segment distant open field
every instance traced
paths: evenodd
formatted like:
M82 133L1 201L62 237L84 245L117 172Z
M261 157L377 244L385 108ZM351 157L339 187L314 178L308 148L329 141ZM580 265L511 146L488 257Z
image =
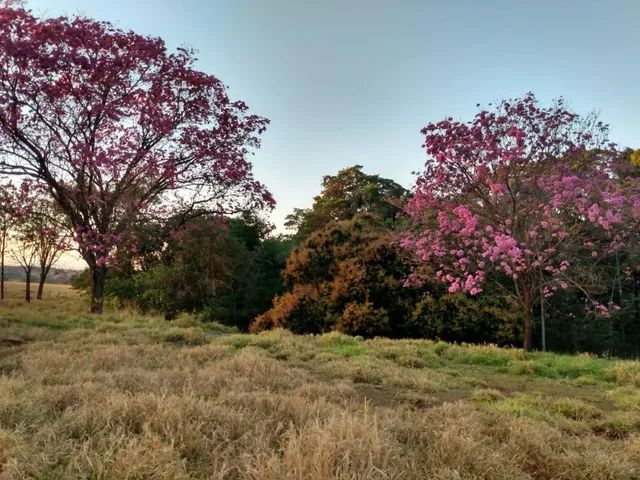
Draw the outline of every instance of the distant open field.
M81 272L78 270L66 269L53 267L47 276L46 282L49 284L69 284L72 277ZM13 265L5 265L5 278L7 281L20 283L24 282L25 274L22 267ZM34 267L32 271L32 282L37 284L40 274L40 270L38 267Z
M43 291L44 302L34 303L30 311L38 310L42 306L47 307L66 308L71 307L78 308L82 308L82 302L77 292L71 289L69 285L46 283ZM5 281L6 298L5 304L1 307L4 311L9 307L24 306L25 283L21 281ZM31 292L33 299L36 295L38 286L37 281L31 283Z
M282 330L258 335L238 334L216 324L201 325L186 315L169 324L160 319L127 312L108 311L103 318L88 316L83 299L65 286L48 286L45 300L24 305L19 284L11 284L8 298L0 307L0 479L449 479L640 479L640 362L535 353L486 346L464 346L431 341L366 340L342 335L296 336Z

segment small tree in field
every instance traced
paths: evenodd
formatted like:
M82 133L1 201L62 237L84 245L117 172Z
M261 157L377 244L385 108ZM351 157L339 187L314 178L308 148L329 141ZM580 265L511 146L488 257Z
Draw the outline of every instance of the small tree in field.
M33 269L36 265L38 256L36 245L36 236L34 231L29 228L25 228L23 223L13 235L11 239L13 247L11 252L13 258L22 268L25 274L25 302L31 302L31 282Z
M20 188L15 187L11 182L0 183L0 300L4 299L5 266L5 262L11 231L19 224L29 208L28 193L29 189L26 183Z
M13 203L16 196L16 189L12 184L8 183L0 184L0 300L4 299L5 262L6 252L8 241L8 237L10 229L13 225L14 215Z
M427 125L423 130L428 158L425 170L418 177L414 195L407 208L416 228L404 238L404 245L415 252L417 261L435 266L437 278L448 284L450 292L463 291L473 295L480 294L489 268L501 274L513 282L513 293L521 303L524 313L524 349L532 347L532 311L536 299L551 295L559 288L577 288L588 298L598 289L597 262L622 249L636 233L640 214L640 183L619 166L614 148L607 140L608 128L593 116L582 118L568 110L561 99L548 108L541 107L531 93L523 98L501 102L494 112L480 111L471 122L464 123L448 119ZM610 307L593 300L592 307L605 315Z
M28 229L32 247L35 253L37 263L40 269L40 274L37 293L37 299L42 300L46 279L53 265L58 262L64 252L69 249L70 240L65 223L66 219L56 208L50 198L42 196L41 191L37 197L32 200L29 213L25 217L22 229Z
M82 256L90 268L92 280L92 312L102 312L104 285L108 266L116 249L136 249L132 226L144 218L177 215L186 219L206 213L225 214L274 206L274 200L264 186L254 179L247 157L250 149L260 146L258 136L265 130L268 120L248 113L245 103L229 99L224 85L215 77L194 69L194 53L184 48L169 54L162 40L123 31L110 24L80 17L68 18L38 19L27 10L6 5L0 8L0 173L31 178L42 184L68 219Z

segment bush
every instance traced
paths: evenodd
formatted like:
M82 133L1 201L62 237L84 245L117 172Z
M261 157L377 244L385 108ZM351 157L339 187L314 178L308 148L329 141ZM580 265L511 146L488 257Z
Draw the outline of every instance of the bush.
M460 293L453 294L436 292L436 294L427 296L416 304L411 313L413 323L421 325L426 337L449 341L475 343L493 343L501 345L513 344L518 335L519 319L518 310L509 306L504 300L498 297L489 295L477 298L472 298Z
M287 292L275 298L271 310L256 319L251 327L253 331L276 327L285 327L297 333L317 333L332 330L369 337L380 336L405 337L419 335L411 321L410 310L420 293L417 289L404 286L408 270L402 253L394 247L393 236L387 227L370 217L363 216L347 221L335 222L311 235L300 247L292 252L283 273Z
M372 303L367 301L363 303L358 303L352 302L347 304L336 322L335 328L339 331L352 335L362 335L368 337L389 334L390 332L389 318L384 308L375 308Z
M279 296L275 297L272 309L257 317L250 327L250 331L256 332L268 329L285 327L296 333L320 333L329 330L326 311L316 288L311 285L296 285L291 292L286 292Z

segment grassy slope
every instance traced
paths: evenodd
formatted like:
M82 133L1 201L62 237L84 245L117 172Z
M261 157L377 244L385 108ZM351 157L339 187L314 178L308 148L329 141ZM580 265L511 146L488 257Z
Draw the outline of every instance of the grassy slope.
M186 316L169 326L160 319L123 312L108 313L102 320L85 314L82 302L67 287L50 287L45 300L26 307L18 298L17 284L0 309L0 478L165 479L203 478L224 479L472 479L619 479L640 478L640 363L499 349L491 346L462 346L426 341L363 340L336 334L302 338L280 330L262 335L234 334L219 326L201 326Z

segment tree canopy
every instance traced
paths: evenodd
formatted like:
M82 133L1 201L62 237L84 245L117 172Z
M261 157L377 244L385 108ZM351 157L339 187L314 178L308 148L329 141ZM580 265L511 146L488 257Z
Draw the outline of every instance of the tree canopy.
M286 290L282 295L275 297L272 309L257 318L252 326L254 330L276 327L286 327L298 333L317 333L336 329L346 333L369 336L381 335L392 336L405 336L420 335L421 325L410 325L412 307L418 297L418 292L414 289L404 287L405 279L408 272L401 251L394 247L392 233L379 219L365 215L357 215L352 219L335 222L313 233L289 256L283 273Z
M196 70L194 52L183 48L170 54L162 40L121 30L109 23L82 17L37 18L26 9L0 5L0 173L30 178L42 184L67 216L82 255L91 270L94 286L92 311L102 310L102 291L108 263L115 249L134 249L136 244L132 227L139 219L181 214L186 218L204 213L225 214L274 206L274 200L264 186L254 178L248 156L251 150L259 146L259 136L266 128L269 120L249 113L245 102L231 100L222 82L215 76Z
M334 221L348 220L359 214L366 214L380 219L387 222L393 223L409 196L409 192L394 181L377 175L370 175L363 172L360 164L340 170L336 175L328 175L323 177L321 194L315 197L313 205L310 209L295 209L293 213L287 216L286 227L295 231L295 236L300 239L306 238L309 234L322 228Z
M513 294L521 301L525 315L524 347L528 349L532 344L531 313L536 297L551 297L558 289L577 288L587 297L595 310L603 314L617 305L605 305L590 294L601 287L594 266L633 242L640 219L640 183L631 173L628 165L622 164L614 145L608 141L608 127L593 116L581 117L567 109L562 98L550 107L541 107L532 93L522 98L501 102L494 111L480 111L471 122L459 122L449 118L426 126L423 131L428 159L424 171L418 178L413 197L406 208L417 229L405 236L404 245L413 250L418 261L435 265L436 277L449 285L449 292L463 291L473 295L481 294L488 270L498 272L513 280Z

